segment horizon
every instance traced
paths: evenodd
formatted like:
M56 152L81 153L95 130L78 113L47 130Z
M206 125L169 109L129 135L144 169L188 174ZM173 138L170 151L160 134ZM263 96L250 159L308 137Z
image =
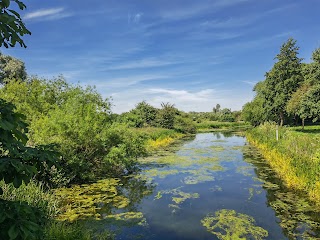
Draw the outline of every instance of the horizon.
M311 53L320 46L318 26L318 9L320 2L315 0L305 2L290 0L280 2L273 0L269 1L237 0L221 0L215 1L205 0L200 2L188 1L142 1L135 4L129 1L65 1L44 2L38 0L27 3L27 9L21 15L32 35L24 37L27 49L20 48L4 49L3 53L20 59L25 62L28 74L46 78L52 78L62 74L68 82L83 85L95 85L97 90L105 98L112 98L112 112L117 113L125 112L134 108L136 104L144 100L153 106L160 107L161 102L169 102L179 109L186 112L210 112L217 103L223 108L229 108L233 111L240 110L245 103L251 101L254 95L252 88L259 81L263 80L265 72L269 71L275 62L274 58L279 51L281 46L288 38L293 37L300 48L299 55L306 62L310 62Z

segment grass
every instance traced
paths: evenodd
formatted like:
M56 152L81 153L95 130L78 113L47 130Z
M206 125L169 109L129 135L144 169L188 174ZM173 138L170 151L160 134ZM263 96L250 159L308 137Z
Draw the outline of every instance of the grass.
M0 187L4 191L0 198L8 201L12 201L25 202L29 205L41 209L45 213L47 218L52 218L58 214L59 210L59 203L57 199L49 192L44 190L43 184L32 181L27 185L23 183L19 188L15 188L12 184L5 184L4 181L0 181Z
M258 147L270 165L289 188L304 192L308 195L309 199L314 202L320 209L320 134L317 133L320 131L320 126L313 126L307 127L303 130L298 127L285 127L279 128L279 141L276 141L275 135L276 129L275 125L268 123L259 127L249 130L246 134L248 141Z

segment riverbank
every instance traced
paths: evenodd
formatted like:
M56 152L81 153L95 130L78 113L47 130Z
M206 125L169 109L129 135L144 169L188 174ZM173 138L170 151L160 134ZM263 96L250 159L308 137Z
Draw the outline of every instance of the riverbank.
M276 140L276 126L271 124L265 124L258 127L251 129L246 132L246 136L248 141L259 149L272 168L284 182L286 186L294 190L303 192L307 194L310 200L316 204L317 208L320 208L320 134L320 127L318 126L307 127L303 130L300 128L291 128L285 127L279 128L279 141Z

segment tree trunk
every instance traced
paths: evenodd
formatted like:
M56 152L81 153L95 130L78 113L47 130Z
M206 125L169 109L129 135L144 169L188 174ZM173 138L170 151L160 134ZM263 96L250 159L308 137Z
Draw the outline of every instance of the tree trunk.
M303 117L302 119L302 130L304 130L305 123L305 119Z
M282 128L284 121L284 114L281 110L280 115L280 125Z

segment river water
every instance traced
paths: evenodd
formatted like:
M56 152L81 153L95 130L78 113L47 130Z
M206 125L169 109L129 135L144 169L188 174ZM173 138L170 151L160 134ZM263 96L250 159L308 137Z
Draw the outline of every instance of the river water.
M123 180L116 179L116 184L107 183L114 187L112 196L118 199L105 198L94 202L97 221L88 221L88 225L97 229L108 229L114 231L117 239L243 239L320 239L320 215L308 201L302 196L285 188L256 149L247 143L245 137L232 133L200 133L192 140L184 142L174 153L167 153L162 156L152 157L141 160L141 171ZM105 193L99 191L99 196Z

